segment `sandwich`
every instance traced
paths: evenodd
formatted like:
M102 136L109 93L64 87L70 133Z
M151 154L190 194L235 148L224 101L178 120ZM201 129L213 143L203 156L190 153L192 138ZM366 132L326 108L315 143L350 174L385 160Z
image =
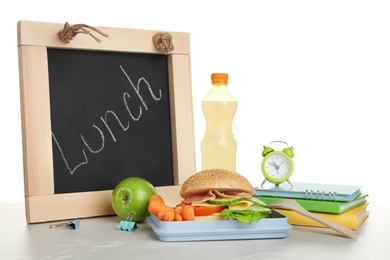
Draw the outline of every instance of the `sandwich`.
M209 169L197 173L188 178L181 186L180 195L183 199L181 206L191 205L194 209L195 215L195 220L237 220L242 223L249 224L253 222L257 222L262 218L266 218L271 211L264 202L254 197L254 188L246 178L238 173L222 169Z

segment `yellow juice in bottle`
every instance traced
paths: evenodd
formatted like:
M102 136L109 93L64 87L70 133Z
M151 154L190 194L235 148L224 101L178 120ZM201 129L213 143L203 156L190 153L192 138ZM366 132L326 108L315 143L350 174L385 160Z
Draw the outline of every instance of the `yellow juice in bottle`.
M226 77L226 82L224 81L220 84L213 81L212 90L206 95L202 101L202 110L206 120L206 129L204 137L201 143L201 152L202 156L201 165L202 170L216 168L236 171L236 159L237 143L233 135L232 126L233 119L238 105L236 99L227 91L227 74Z

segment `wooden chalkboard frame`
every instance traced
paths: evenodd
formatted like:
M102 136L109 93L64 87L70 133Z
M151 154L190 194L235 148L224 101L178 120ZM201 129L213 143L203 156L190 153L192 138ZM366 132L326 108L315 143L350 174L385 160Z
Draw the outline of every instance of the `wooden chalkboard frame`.
M97 50L114 52L154 54L160 53L155 47L152 40L153 35L159 31L101 27L94 27L109 35L108 39L95 35L103 41L99 42L87 34L79 34L68 44L63 43L56 34L63 28L64 24L27 21L18 21L18 42L21 108L23 151L26 219L28 223L34 223L67 219L101 216L114 214L111 205L111 191L101 191L54 194L54 186L52 146L47 48L57 48L87 50ZM190 42L188 33L178 32L169 32L173 39L174 50L168 54L168 64L172 142L172 152L174 175L174 186L157 187L158 191L169 193L178 191L177 187L181 184L191 175L195 173L195 153L190 58Z

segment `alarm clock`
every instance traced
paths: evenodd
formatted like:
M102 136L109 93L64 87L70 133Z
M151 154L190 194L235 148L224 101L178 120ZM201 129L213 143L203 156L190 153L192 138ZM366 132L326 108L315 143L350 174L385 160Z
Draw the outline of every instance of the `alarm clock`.
M292 174L294 169L294 165L292 159L294 156L293 147L289 147L287 143L282 141L273 141L268 144L268 146L264 146L262 153L263 158L261 166L262 172L265 178L261 186L263 186L267 181L272 183L278 186L282 183L286 181L293 187L293 186L289 179ZM276 151L269 145L276 142L286 144L284 145L288 146L281 151Z

